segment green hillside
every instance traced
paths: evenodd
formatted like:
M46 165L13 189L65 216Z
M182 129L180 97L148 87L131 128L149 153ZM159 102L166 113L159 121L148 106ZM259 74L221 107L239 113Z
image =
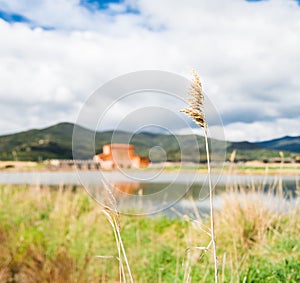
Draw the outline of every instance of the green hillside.
M199 157L198 148L200 148L200 157L201 161L205 161L205 151L203 137L199 136L189 135L172 136L168 135L149 133L143 133L133 134L125 132L115 132L111 131L101 132L97 132L95 136L90 130L81 127L77 127L80 139L79 146L77 147L76 156L83 159L89 159L93 157L94 149L90 146L95 138L96 153L101 152L102 146L111 142L113 135L113 142L121 143L128 141L136 147L136 151L139 155L148 156L150 149L156 146L163 148L166 153L166 159L169 161L199 161ZM74 125L70 123L61 123L56 125L39 130L36 129L0 137L0 160L40 161L48 159L72 159L72 138ZM221 157L223 150L222 146L226 145L227 159L233 150L237 150L236 160L246 161L247 160L262 160L266 161L270 159L279 157L278 150L273 149L269 149L261 144L245 142L223 142L212 140L214 151L213 156L216 158ZM296 158L297 154L285 151L285 157ZM195 139L197 140L199 147L194 147Z
M0 160L24 160L28 161L31 160L36 161L54 158L69 159L72 155L72 140L73 124L67 123L63 123L39 130L31 130L10 135L0 136Z
M287 136L279 139L275 139L270 141L266 141L258 143L260 145L267 148L271 149L287 151L293 152L300 153L300 137L293 137Z

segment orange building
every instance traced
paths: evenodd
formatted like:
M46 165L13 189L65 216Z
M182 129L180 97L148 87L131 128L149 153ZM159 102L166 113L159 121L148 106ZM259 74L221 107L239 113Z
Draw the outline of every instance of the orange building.
M103 153L95 155L93 159L94 161L99 163L102 169L111 169L119 167L122 168L136 168L147 167L149 164L149 159L146 157L142 157L135 154L135 149L133 145L127 144L109 144L103 146Z

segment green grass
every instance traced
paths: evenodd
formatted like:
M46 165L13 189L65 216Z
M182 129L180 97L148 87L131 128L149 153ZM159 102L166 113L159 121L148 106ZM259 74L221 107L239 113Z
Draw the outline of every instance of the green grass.
M86 194L81 188L71 187L52 188L40 187L18 187L2 186L0 192L0 282L118 282L119 274L117 255L118 255L111 227L100 209ZM289 210L286 214L272 211L246 193L241 192L242 199L238 199L234 192L228 192L221 208L216 215L216 232L221 275L225 282L300 282L300 216L299 209ZM208 245L209 237L202 231L208 223L208 219L199 219L195 221L180 219L170 219L166 217L136 217L121 215L121 232L135 282L183 282L187 256L187 248L190 248L189 266L193 282L213 282L213 259L210 251L204 254L197 247ZM224 262L224 273L221 271ZM100 255L104 258L95 258Z

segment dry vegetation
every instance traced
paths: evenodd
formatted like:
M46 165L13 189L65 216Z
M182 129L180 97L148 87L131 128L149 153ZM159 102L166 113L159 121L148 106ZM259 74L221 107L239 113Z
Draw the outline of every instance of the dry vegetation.
M113 232L107 220L103 215L100 208L79 188L71 187L50 188L46 187L12 187L6 186L0 189L0 282L119 282L118 251L115 244ZM300 282L300 217L297 199L292 201L284 200L280 194L269 193L262 196L262 188L254 188L249 192L239 186L229 188L223 198L222 206L215 216L220 268L220 282ZM214 278L213 253L209 250L202 249L211 241L208 233L209 219L201 219L195 210L194 218L172 219L164 217L132 217L120 215L120 228L135 282L183 282L189 273L189 282L212 282Z

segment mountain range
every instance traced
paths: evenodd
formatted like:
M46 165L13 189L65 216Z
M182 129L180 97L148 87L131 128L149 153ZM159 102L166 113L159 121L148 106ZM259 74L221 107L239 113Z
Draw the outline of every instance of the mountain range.
M180 160L196 162L200 160L205 161L205 154L204 140L202 136L190 135L179 135L175 136L155 133L144 132L133 134L126 132L118 132L108 131L95 133L95 151L93 152L87 142L85 143L84 137L91 136L91 130L79 126L75 128L80 132L80 136L83 137L83 143L77 148L76 157L83 159L88 159L92 158L94 153L101 152L103 145L110 143L114 135L114 142L130 141L131 144L135 145L136 153L142 156L148 156L150 149L159 145L165 151L166 161L180 161ZM70 123L60 123L43 129L35 129L8 135L0 136L0 160L23 160L42 161L48 159L73 159L72 146L72 139L74 124ZM210 140L216 158L221 157L225 148L227 153L226 158L230 158L230 154L236 150L236 161L242 161L259 160L267 162L273 160L280 159L279 150L284 153L285 158L299 161L300 157L300 136L296 137L287 137L260 142L237 142ZM199 144L200 152L199 158L199 149L195 148L194 142L195 138Z

